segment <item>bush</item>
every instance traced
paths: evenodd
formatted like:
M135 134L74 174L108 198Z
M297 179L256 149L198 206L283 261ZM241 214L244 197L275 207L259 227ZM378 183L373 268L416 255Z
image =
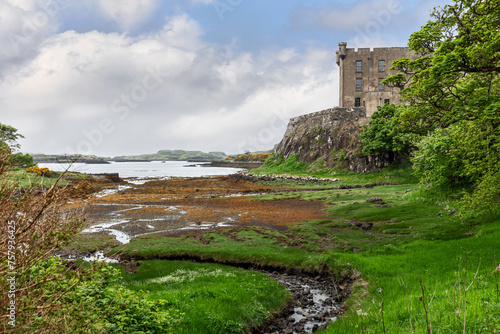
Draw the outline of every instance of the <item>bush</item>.
M271 155L268 153L260 153L256 154L246 153L242 155L240 155L234 158L234 161L246 161L244 162L251 161L258 161L263 162ZM230 160L229 157L228 160Z
M377 107L378 111L371 116L372 119L368 126L364 126L362 132L359 136L363 149L363 153L367 155L372 154L379 155L385 153L391 153L405 157L409 155L412 144L416 137L415 134L405 131L399 126L399 116L405 110L405 106L387 105Z
M34 166L34 162L33 158L30 154L26 154L19 153L15 154L12 154L10 158L10 164L17 167L23 167L25 168Z
M39 175L39 176L43 176L50 177L52 173L49 168L45 167L41 168L37 166L33 166L28 168L27 167L27 172L33 173Z
M452 190L466 194L461 200L462 206L462 215L470 218L492 214L499 213L500 193L500 129L486 119L478 121L463 121L455 123L444 129L438 129L421 140L417 145L418 149L414 154L412 160L416 176L421 178L422 182L430 184L438 189Z

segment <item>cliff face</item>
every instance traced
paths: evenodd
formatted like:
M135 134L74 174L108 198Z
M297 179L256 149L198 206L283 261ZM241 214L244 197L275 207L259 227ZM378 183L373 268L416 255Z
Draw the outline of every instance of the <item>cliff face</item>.
M309 163L323 163L330 168L338 166L357 172L365 172L378 170L383 167L388 166L392 157L366 156L362 154L358 137L363 125L367 125L371 119L366 117L365 108L357 108L349 109L336 107L314 113L292 118L289 123L284 137L275 150L278 155L283 155L285 159L293 154L297 154L297 160Z

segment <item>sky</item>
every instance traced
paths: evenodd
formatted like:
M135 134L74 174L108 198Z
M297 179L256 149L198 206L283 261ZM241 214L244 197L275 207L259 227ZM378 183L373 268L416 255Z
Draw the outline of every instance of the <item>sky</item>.
M220 151L230 154L271 149L281 140L290 118L338 106L338 68L334 60L339 41L353 48L367 47L406 46L410 34L426 23L433 7L447 5L451 0L168 0L0 0L0 122L15 127L25 138L19 141L23 152L53 154L74 154L112 156L152 153L162 149Z

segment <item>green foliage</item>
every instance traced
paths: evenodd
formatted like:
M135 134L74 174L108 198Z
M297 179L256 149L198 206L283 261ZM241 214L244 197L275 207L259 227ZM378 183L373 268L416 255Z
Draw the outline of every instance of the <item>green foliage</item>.
M416 134L403 131L399 123L398 117L405 108L404 106L388 105L377 107L378 111L373 114L369 126L364 126L364 131L359 135L362 145L364 154L368 155L373 153L378 154L390 152L404 156L408 155L411 147L411 143L415 140Z
M465 195L461 201L461 205L464 211L463 216L469 219L473 219L477 216L500 215L500 172L495 172L497 173L484 175L476 185L473 191Z
M94 268L88 266L80 267L77 271L65 269L63 260L55 258L49 258L32 266L26 276L23 276L19 279L42 280L47 277L53 277L37 288L43 289L46 295L58 295L61 290L66 292L53 307L55 313L62 314L68 319L64 325L67 332L78 333L82 332L91 333L165 333L169 332L182 321L182 314L172 307L164 300L146 301L143 292L135 292L124 287L119 271L109 265L101 264ZM43 317L35 317L30 325L26 326L27 330L36 331L50 326L51 318L59 319L58 314L48 314ZM22 318L23 314L28 314L29 310L23 309L18 312L20 316L19 322L29 323L29 321ZM35 309L41 304L33 303L25 303L26 307ZM34 298L33 294L24 298Z
M472 217L490 212L487 207L497 207L500 199L500 184L496 182L500 169L500 57L498 42L500 38L500 5L498 0L454 0L453 4L434 10L431 21L410 36L409 47L422 57L416 60L402 59L393 63L394 68L403 73L387 78L385 84L399 86L409 83L402 91L402 97L409 105L398 117L400 131L428 134L417 146L420 150L414 158L416 174L425 181L437 187L451 187L468 192L463 201L463 216Z
M97 319L101 319L102 325L106 333L141 333L148 334L173 332L173 329L182 322L183 316L180 312L172 308L168 302L164 300L146 300L144 292L135 292L126 288L120 283L121 277L118 270L106 265L105 264L93 279L85 284L78 285L76 296L71 301L82 306L87 305L92 313Z
M5 147L5 146L11 149L12 150L18 149L20 145L16 141L20 138L24 138L24 136L20 134L19 134L17 129L11 126L0 123L0 145Z
M225 333L232 334L243 334L248 332L249 327L255 327L261 324L274 312L278 310L288 299L290 294L282 285L261 273L217 264L203 264L174 261L151 260L153 261L142 261L137 273L124 272L123 276L128 288L135 290L148 289L147 300L165 299L183 312L185 320L175 328L175 333L180 334L202 333L213 334Z
M18 167L23 167L25 168L34 166L35 164L32 156L29 154L16 153L16 154L11 154L9 163L13 166Z
M281 174L290 173L297 174L306 173L308 169L309 165L306 163L297 160L297 154L293 154L285 160L282 155L278 156L273 152L265 161L264 168L271 170L275 173Z
M449 153L455 143L453 134L449 132L453 129L437 129L436 131L424 138L417 144L418 150L414 155L412 159L415 173L420 178L423 183L431 184L438 187L450 187L462 184L463 179L460 174L462 167L462 162L452 157Z

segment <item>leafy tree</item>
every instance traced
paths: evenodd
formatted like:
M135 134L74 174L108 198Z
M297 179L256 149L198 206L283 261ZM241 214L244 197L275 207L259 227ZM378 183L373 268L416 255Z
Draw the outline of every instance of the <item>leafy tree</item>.
M25 167L30 167L35 165L33 157L29 154L17 153L16 154L12 154L10 157L10 164L14 166L22 167L27 168Z
M25 137L19 133L17 129L11 126L0 123L0 151L8 155L8 161L10 165L20 167L29 167L34 165L33 157L28 154L17 153L15 154L10 154L14 151L18 150L20 146L17 140Z
M373 114L369 126L364 126L363 132L359 135L363 149L363 153L367 155L372 154L381 154L388 153L395 156L395 159L408 157L414 139L417 134L403 131L399 123L399 116L404 110L406 106L396 105L386 105L378 107L378 111Z
M8 147L12 150L19 149L20 145L17 143L18 139L23 138L24 138L24 136L20 134L19 134L17 129L11 126L0 123L0 143L2 146L6 146Z
M401 87L407 84L401 93L408 106L399 116L400 131L415 132L430 132L418 145L420 150L413 160L417 174L426 181L436 186L457 187L464 187L470 191L464 198L463 208L473 217L474 212L482 214L498 210L500 202L500 186L498 182L500 176L500 0L454 0L454 4L434 9L430 21L410 37L409 47L422 57L416 60L400 59L393 64L400 74L387 78L383 84ZM481 203L484 210L480 209L469 203Z

